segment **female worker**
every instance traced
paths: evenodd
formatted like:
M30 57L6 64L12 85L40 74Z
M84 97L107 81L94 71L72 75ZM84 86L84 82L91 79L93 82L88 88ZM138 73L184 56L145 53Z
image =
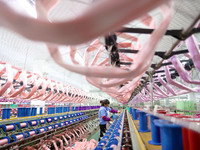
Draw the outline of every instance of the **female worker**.
M112 121L112 119L108 117L108 115L107 111L114 113L119 113L122 111L119 111L112 109L108 107L110 103L109 100L106 99L101 101L100 100L101 106L99 110L99 115L98 113L99 117L99 121L100 131L100 135L99 142L103 136L104 132L105 134L106 128L106 121Z

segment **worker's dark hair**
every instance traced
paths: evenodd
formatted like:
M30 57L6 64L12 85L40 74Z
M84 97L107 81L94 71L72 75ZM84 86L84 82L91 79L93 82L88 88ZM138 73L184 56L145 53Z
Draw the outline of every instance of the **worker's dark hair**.
M106 104L110 104L109 100L107 99L102 100L100 101L101 105L101 106L105 106Z

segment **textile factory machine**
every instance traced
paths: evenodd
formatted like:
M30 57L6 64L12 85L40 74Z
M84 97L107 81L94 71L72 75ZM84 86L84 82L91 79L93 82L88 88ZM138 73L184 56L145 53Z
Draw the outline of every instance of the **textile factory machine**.
M41 144L42 142L45 143L45 140L48 144L47 145L51 148L51 143L53 144L55 149L61 147L61 150L65 146L72 146L75 141L79 140L88 135L92 131L97 129L98 123L97 116L98 112L97 108L92 110L88 110L79 112L62 114L63 115L48 115L40 117L22 118L14 120L0 122L0 149L34 149L34 146L37 150L47 144ZM57 141L64 140L65 144L61 144L57 147L54 141L47 141L56 138Z
M20 120L20 122L17 120L7 121L4 125L2 121L0 128L1 132L0 139L0 149L10 149L8 150L15 149L29 150L44 149L63 150L73 148L79 141L83 147L85 139L89 137L97 130L99 125L99 121L97 116L98 112L98 108L93 110L90 110L72 113L68 113L60 115L49 115L41 117L25 118ZM89 149L101 150L105 149L114 150L120 149L127 150L132 149L131 132L129 125L128 115L127 111L124 111L120 114L115 116L114 120L99 143L94 143L95 147Z

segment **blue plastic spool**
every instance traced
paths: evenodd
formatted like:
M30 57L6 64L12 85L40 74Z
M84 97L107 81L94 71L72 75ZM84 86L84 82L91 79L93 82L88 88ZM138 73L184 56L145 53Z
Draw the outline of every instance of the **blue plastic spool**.
M132 108L130 108L129 111L130 114L132 114Z
M40 115L42 115L42 112L43 108L41 106L40 108Z
M41 120L39 120L40 125L41 124L44 124L46 123L46 120L44 119L41 119ZM42 120L45 121L42 123Z
M30 109L30 116L35 116L34 113L35 111L33 107L31 108ZM28 113L28 109L27 107L26 110L27 114ZM26 115L29 116L28 114Z
M61 113L65 112L64 111L64 107L61 107Z
M55 114L56 112L56 108L54 106L52 109L52 114Z
M121 134L117 131L114 131L113 133L113 137L118 136Z
M102 148L106 145L100 144L98 144L97 147ZM104 142L106 142L105 140ZM99 141L99 143L100 143L100 142Z
M106 147L110 147L112 145L118 145L118 140L114 138L110 139L107 145L106 146Z
M49 106L47 109L47 114L51 114L51 108Z
M38 125L38 120L33 120L29 121L28 121L30 125L30 126L35 126ZM33 124L34 121L37 123L34 125Z
M98 144L98 146L104 147L105 146L107 142L102 138L102 139Z
M108 147L104 150L113 150L113 148L109 147Z
M36 116L37 114L37 108L33 107L31 109L31 116Z
M45 131L49 131L48 126L43 127L45 128Z
M2 124L4 125L0 125L0 128L2 128L4 132L13 131L16 129L16 125L14 123L10 123L9 125L13 125L13 129L9 130L7 130L6 126L8 125Z
M155 125L154 120L159 119L159 118L150 114L147 114L147 116L150 116L151 122L151 130L152 140L148 141L149 144L154 145L161 145L160 131L160 127L156 126Z
M66 112L67 111L66 107L63 107L63 112Z
M47 113L50 114L55 114L55 107L48 107Z
M8 141L7 145L8 144L10 143L10 138L7 136L6 136L1 139L7 139Z
M26 108L24 108L26 107L22 108L22 117L26 117L28 112Z
M120 130L121 128L119 124L117 125L116 125L115 129L116 129Z
M111 132L107 131L105 134L105 136L110 136L111 134Z
M58 107L58 112L56 110L56 114L57 113L61 113L61 107Z
M21 123L26 123L26 126L24 127L23 128L27 128L28 126L28 122L26 121L22 122L18 123L20 122L15 123L18 127L20 130L22 128L21 125Z
M108 131L113 132L113 129L109 129L106 131L110 132Z
M137 113L137 109L133 109L132 114L133 120L138 120Z
M45 126L46 131L49 131L49 127L52 127L53 130L53 128L52 125L48 125L50 126Z
M17 108L17 117L22 117L22 108Z
M56 116L57 117L53 117L54 122L55 121L58 121L58 117Z
M59 113L59 107L56 107L56 113Z
M103 150L103 149L105 145L99 145L101 144L97 145L97 148L101 148Z
M15 143L17 141L17 139L16 135L12 134L11 137L11 139L12 137ZM25 138L26 138L24 133L19 133L18 135L22 134L24 139Z
M41 129L44 129L44 131L48 130L44 127L40 127L42 128L37 128L36 130L38 135L39 134L41 133Z
M46 126L44 127L46 131L49 131L49 126Z
M62 113L62 109L64 108L60 107L56 107L56 113Z
M58 128L60 125L58 124L54 124L54 129Z
M26 111L25 116L32 116L32 109L30 108L25 108L25 113ZM34 111L33 109L33 115L34 113L35 109Z
M37 128L36 130L37 134L40 134L41 133L40 128ZM46 129L45 128L45 130L46 130Z
M139 111L139 124L140 126L138 130L140 132L149 132L150 131L147 126L147 117L145 112Z
M154 120L155 125L160 127L161 139L162 150L183 150L183 146L182 131L181 126L174 124L171 123L167 121L158 119L156 120Z
M69 121L65 121L65 125L71 124L69 122Z
M7 110L7 119L10 119L11 109L9 107Z
M59 116L59 120L63 120L63 116Z
M111 125L109 129L114 129L116 127L113 125Z
M64 126L64 125L61 121L59 124L58 122L59 126L60 127ZM62 125L60 124L62 123Z
M103 150L103 148L102 148L98 146L99 147L97 147L93 150Z
M104 136L103 135L102 140L108 140L109 138L109 136Z
M54 124L50 125L47 127L52 127L53 130L54 128Z
M2 119L9 119L10 117L11 109L9 108L4 108L2 111Z
M69 124L75 123L73 121L73 120L69 120Z
M49 123L53 121L52 117L48 118L45 118L48 124Z
M65 122L61 122L60 125L62 127L66 125L66 123Z
M30 131L34 131L36 135L37 133L37 128L36 130L32 129L34 130L26 131L25 132L27 135L27 137L30 137Z
M22 108L21 117L25 117L27 115L27 111L25 107Z

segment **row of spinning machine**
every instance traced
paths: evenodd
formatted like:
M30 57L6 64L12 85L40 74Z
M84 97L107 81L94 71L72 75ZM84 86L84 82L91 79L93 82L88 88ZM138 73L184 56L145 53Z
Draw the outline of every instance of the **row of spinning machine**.
M2 124L3 120L1 123L0 128L0 149L5 149L9 147L14 147L12 146L18 145L19 147L20 143L24 144L23 140L33 137L35 137L40 134L53 132L60 129L60 128L64 128L77 123L81 121L86 120L92 116L96 116L98 112L97 108L96 110L89 110L81 112L72 113L68 113L63 115L58 116L54 115L48 115L43 117L37 118L39 117L34 118L30 118L30 120L23 121L23 119L19 120L17 120L7 121L6 124Z

